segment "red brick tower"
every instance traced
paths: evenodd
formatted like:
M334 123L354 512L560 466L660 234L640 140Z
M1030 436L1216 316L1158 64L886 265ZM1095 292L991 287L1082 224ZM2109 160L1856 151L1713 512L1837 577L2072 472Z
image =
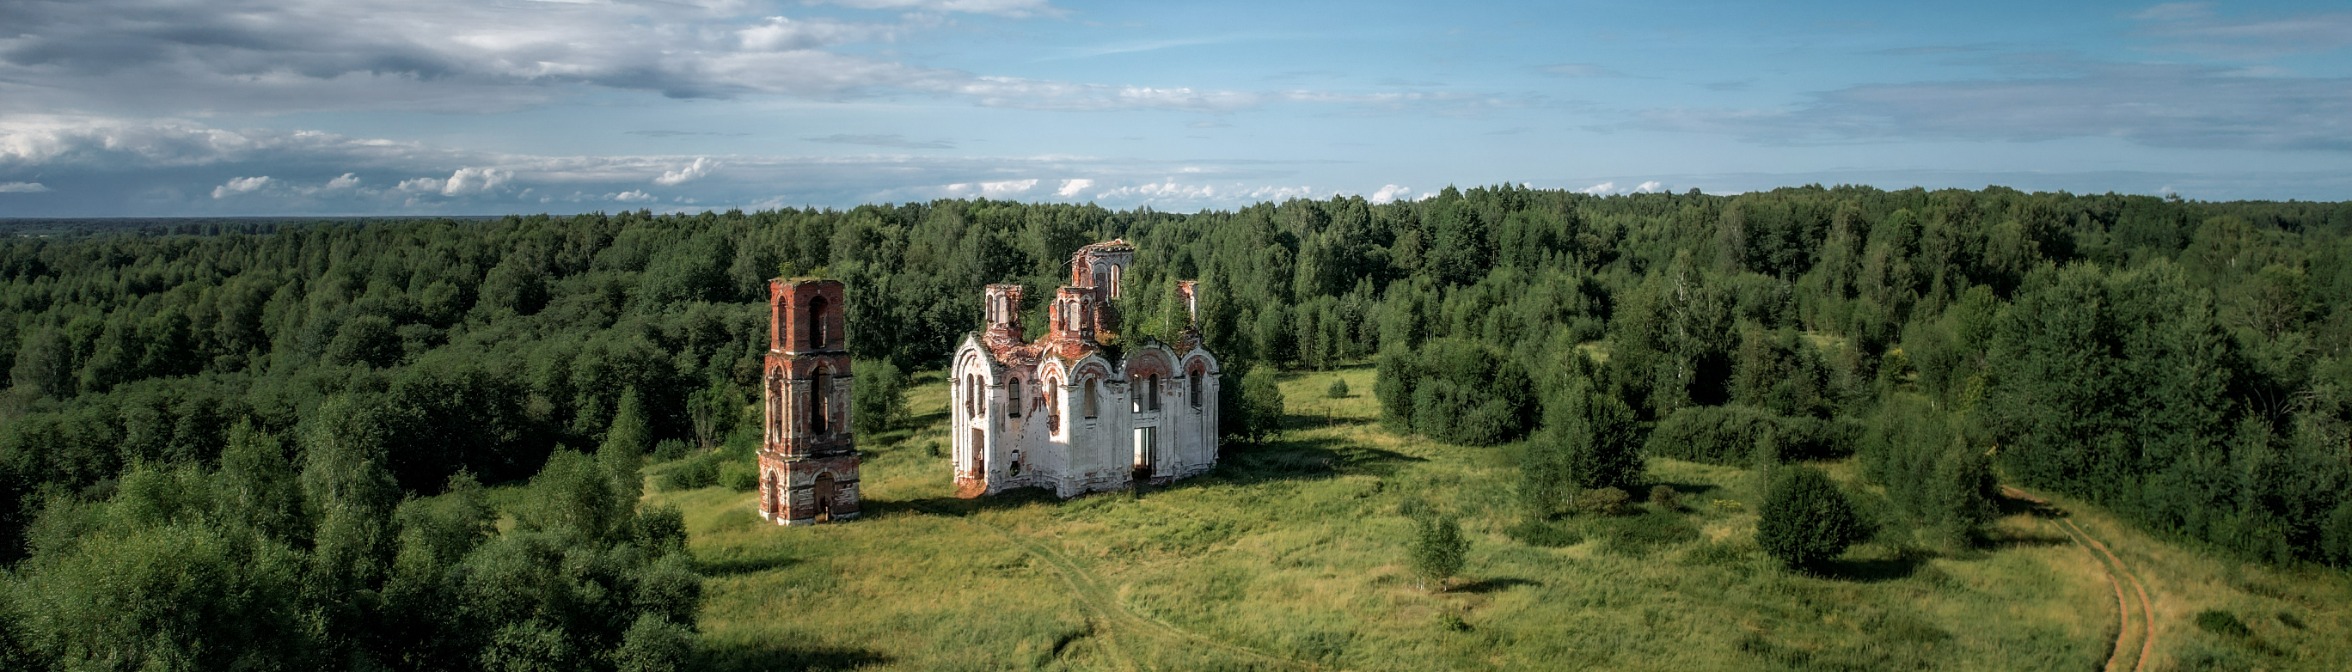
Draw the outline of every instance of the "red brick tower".
M859 455L855 449L849 419L852 375L844 330L843 285L838 280L780 279L770 280L771 339L765 361L763 381L765 441L758 455L760 486L759 509L762 517L787 526L853 519L859 514Z

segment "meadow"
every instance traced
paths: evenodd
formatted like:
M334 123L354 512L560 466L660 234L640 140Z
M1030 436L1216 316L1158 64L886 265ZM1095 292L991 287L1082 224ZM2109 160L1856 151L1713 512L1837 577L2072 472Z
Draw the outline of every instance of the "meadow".
M719 669L1146 669L2101 670L2120 627L2114 594L2096 558L2026 506L2009 506L1980 548L1938 552L1881 535L1816 576L1789 572L1764 555L1752 540L1760 483L1746 470L1653 458L1649 477L1677 490L1679 506L1638 503L1622 516L1581 515L1553 523L1541 546L1515 539L1515 448L1456 447L1398 434L1378 424L1371 367L1284 375L1286 428L1263 446L1229 445L1215 473L1161 488L1059 501L1038 493L959 501L949 493L944 383L931 372L909 391L911 426L861 440L866 518L847 524L781 529L756 518L752 494L722 487L650 492L648 502L681 508L690 534L689 548L707 579L700 623L706 665ZM2352 656L2352 585L2338 572L2240 564L2142 534L2095 509L2053 496L2052 504L2114 551L2148 589L2157 632L2145 669L2340 669ZM1421 588L1405 567L1411 501L1459 517L1472 544L1465 571L1442 593ZM1875 496L1848 461L1821 464L1864 501ZM1345 380L1352 396L1325 398L1333 377Z

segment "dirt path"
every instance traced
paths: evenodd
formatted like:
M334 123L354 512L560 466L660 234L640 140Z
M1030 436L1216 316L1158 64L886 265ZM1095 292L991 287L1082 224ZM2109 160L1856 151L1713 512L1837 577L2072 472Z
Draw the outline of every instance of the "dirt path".
M959 515L942 511L930 511L935 514L950 516L990 531L1046 563L1061 578L1091 622L1101 629L1110 641L1111 654L1123 669L1143 669L1116 641L1122 631L1138 635L1182 640L1186 644L1228 652L1243 659L1282 669L1319 670L1325 668L1309 662L1271 654L1193 632L1131 608L1096 576L1057 550L1008 528L968 515Z
M2117 599L2118 631L2104 668L2106 672L2143 672L2156 639L2152 604L2145 586L2132 570L2110 549L2045 500L2017 488L2002 486L2005 496L2030 503L2040 508L2062 533L2098 562ZM2124 666L2127 641L2137 638L2139 645L2129 667ZM2136 615L2139 627L2132 627ZM2128 582L2130 590L2124 590Z

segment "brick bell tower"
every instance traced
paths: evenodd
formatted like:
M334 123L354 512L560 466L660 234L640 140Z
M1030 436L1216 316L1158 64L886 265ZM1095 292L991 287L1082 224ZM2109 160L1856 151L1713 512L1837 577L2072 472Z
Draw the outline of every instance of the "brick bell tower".
M763 374L764 442L758 454L760 516L781 525L801 525L854 519L860 513L859 462L849 422L852 375L844 330L842 282L832 280L779 278L770 281L771 336Z

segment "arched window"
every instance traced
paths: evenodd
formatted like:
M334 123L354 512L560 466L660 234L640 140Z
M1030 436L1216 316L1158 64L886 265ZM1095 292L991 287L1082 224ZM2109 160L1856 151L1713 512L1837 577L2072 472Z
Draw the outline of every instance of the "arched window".
M824 296L817 296L812 299L807 310L808 332L810 336L810 349L819 349L827 347L829 340L828 327L825 313L828 307L828 303Z
M1008 417L1021 417L1022 409L1026 401L1022 394L1022 388L1020 380L1016 378L1009 381L1008 396Z
M823 435L831 432L831 412L833 385L831 372L822 366L813 371L812 398L808 404L810 433L814 435Z
M1083 404L1084 418L1096 418L1099 414L1098 398L1099 394L1098 380L1094 378L1087 378L1085 387L1086 389Z
M1190 405L1196 410L1202 407L1203 370L1196 365L1188 370L1188 389Z

